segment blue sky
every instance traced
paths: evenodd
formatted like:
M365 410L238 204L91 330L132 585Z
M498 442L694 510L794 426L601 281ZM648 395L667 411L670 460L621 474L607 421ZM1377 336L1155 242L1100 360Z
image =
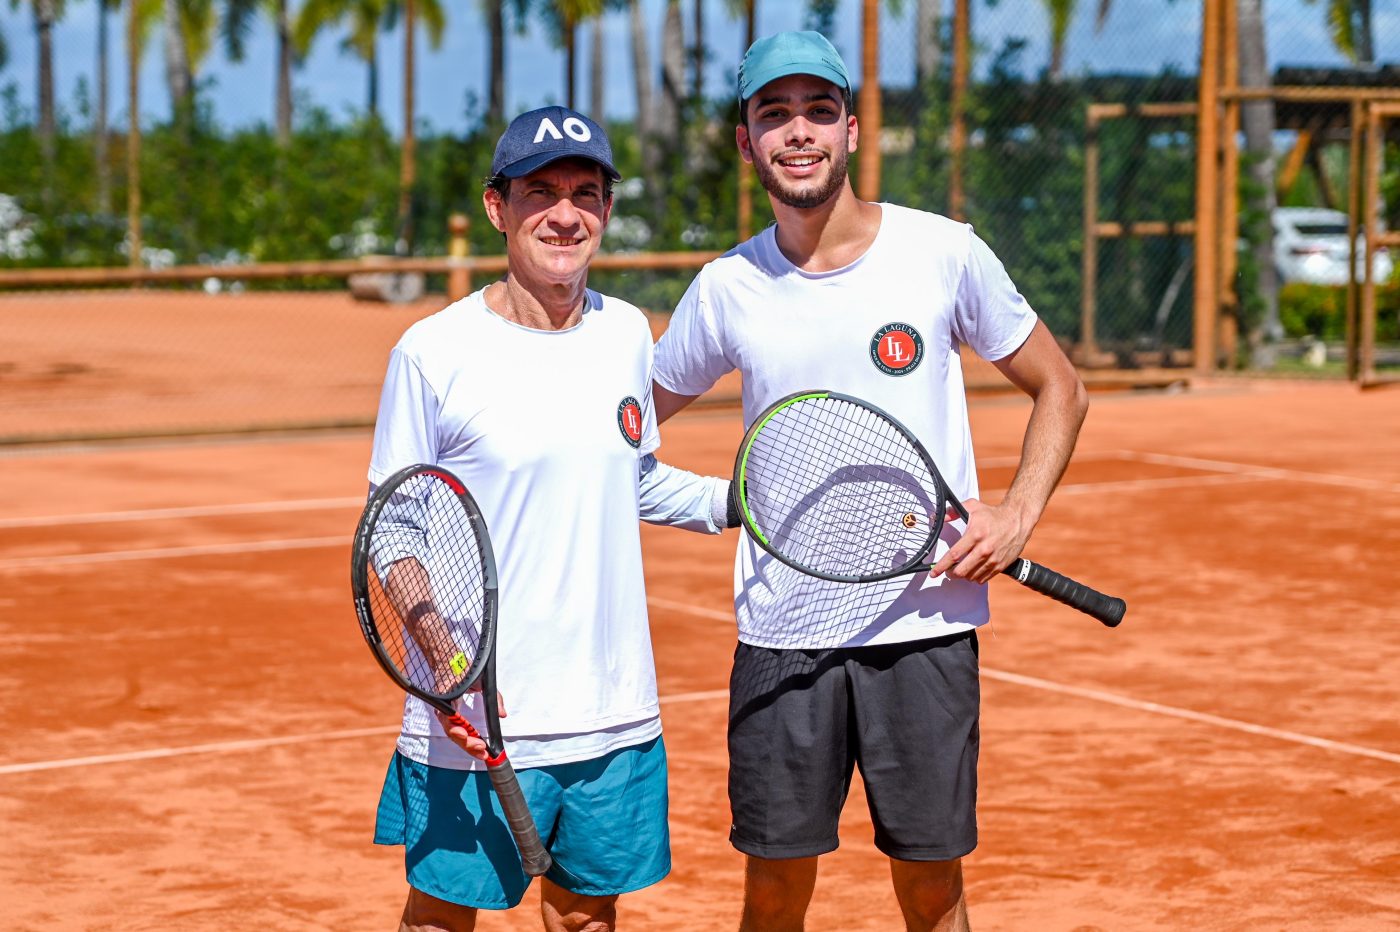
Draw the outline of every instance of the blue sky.
M1104 31L1094 32L1094 0L1080 0L1068 41L1067 69L1155 73L1167 66L1185 74L1195 72L1201 0L1117 0ZM486 83L486 35L476 2L445 0L450 9L448 31L438 51L420 43L417 74L418 114L436 128L459 131L467 126L467 96L483 97ZM217 48L200 74L212 80L215 117L225 126L244 126L273 120L275 39L266 21L259 23L244 63L231 64ZM323 34L293 78L296 93L340 116L363 107L366 69L358 59L340 50L340 34ZM1345 65L1325 34L1323 7L1298 0L1267 0L1270 64ZM508 52L507 103L512 113L564 98L562 53L552 47L543 28L532 28L524 36L511 35ZM1029 39L1025 63L1036 72L1048 61L1047 20L1042 0L974 0L974 32L979 45L995 48L1009 35ZM80 77L92 82L96 42L96 2L69 0L67 14L54 32L59 103L71 110ZM629 117L634 111L628 14L622 11L605 16L606 107L609 117ZM727 93L741 52L742 24L729 16L722 0L705 0L706 43L712 55L706 79L709 94ZM0 74L0 85L17 84L23 104L33 106L35 95L35 44L30 13L0 2L0 28L9 43L10 63ZM913 0L887 4L882 19L881 78L890 85L909 84L913 73ZM380 37L380 99L384 116L396 133L402 125L401 34L389 33ZM158 34L151 39L141 67L142 114L146 120L168 114ZM1375 0L1374 26L1378 60L1400 60L1400 4ZM832 37L853 72L860 68L859 2L842 0ZM788 0L758 0L760 34L806 26L806 4ZM126 86L121 23L110 22L114 46L111 81L113 121L125 123ZM663 0L642 0L648 19L654 66L658 63ZM587 106L588 32L580 38L579 106ZM695 0L682 0L688 42ZM944 0L945 16L951 13L952 0Z

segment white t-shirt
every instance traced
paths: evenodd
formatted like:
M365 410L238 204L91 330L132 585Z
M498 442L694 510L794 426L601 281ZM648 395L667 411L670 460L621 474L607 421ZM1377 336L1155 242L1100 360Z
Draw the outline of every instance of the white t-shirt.
M584 760L648 740L661 732L640 554L639 506L649 520L717 533L712 503L726 483L654 465L649 455L659 444L650 393L652 344L646 317L631 305L588 291L581 323L564 331L542 331L513 324L489 310L480 291L409 327L390 355L375 432L368 479L374 486L409 464L442 465L464 481L484 514L497 564L499 592L497 672L508 715L501 724L516 767ZM459 770L482 767L446 738L427 704L408 696L398 750L414 760ZM469 694L459 703L464 716L483 729L478 694Z
M816 274L797 269L779 250L773 226L704 267L685 294L656 350L654 376L659 385L683 395L699 395L734 368L742 371L745 424L779 398L802 390L832 390L865 399L900 419L925 445L955 495L962 499L978 496L978 489L958 347L965 343L987 360L999 360L1022 346L1038 320L991 251L967 226L937 215L883 203L881 226L864 256L842 269ZM924 573L863 585L818 580L777 562L744 534L735 563L735 601L741 641L761 647L814 649L907 641L955 633L988 621L986 586L944 576L931 579ZM945 531L934 555L943 554L965 527L958 521Z

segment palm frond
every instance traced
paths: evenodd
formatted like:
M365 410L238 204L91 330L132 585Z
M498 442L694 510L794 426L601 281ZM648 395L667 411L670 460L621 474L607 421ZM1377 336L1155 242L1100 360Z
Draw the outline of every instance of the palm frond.
M235 62L242 61L246 53L247 41L253 27L258 10L261 5L261 0L225 0L223 16L220 23L220 31L229 59Z

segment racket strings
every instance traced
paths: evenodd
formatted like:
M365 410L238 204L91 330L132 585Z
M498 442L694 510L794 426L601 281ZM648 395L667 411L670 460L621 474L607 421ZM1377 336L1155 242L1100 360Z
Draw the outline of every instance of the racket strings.
M750 448L745 468L746 498L756 525L776 551L792 562L826 575L861 577L889 572L911 562L921 553L940 520L943 498L934 474L900 429L869 409L837 398L809 398L786 406L763 425Z
M442 480L427 472L409 477L391 493L370 535L372 609L383 647L401 674L418 689L444 697L456 696L476 673L475 666L486 611L485 564L480 541L470 516L452 489Z

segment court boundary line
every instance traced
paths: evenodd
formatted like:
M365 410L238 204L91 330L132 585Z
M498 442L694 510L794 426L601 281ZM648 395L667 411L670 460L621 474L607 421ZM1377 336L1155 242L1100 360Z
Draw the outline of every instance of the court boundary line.
M1216 715L1084 687L1079 687L994 668L981 667L980 675L991 680L1115 706L1135 711L1164 716L1328 751L1400 764L1400 754ZM235 741L92 756L0 765L0 776L212 753L228 753L304 743L396 734L402 726L393 725L348 730ZM648 606L680 612L712 620L734 620L726 613L673 600L649 597ZM705 701L729 697L727 688L659 696L660 705Z
M1082 462L1122 461L1194 469L1208 475L1145 478L1062 484L1056 488L1056 495L1124 489L1210 485L1233 481L1270 480L1306 481L1319 484L1400 493L1400 483L1372 479L1192 457L1124 450L1078 452L1075 457ZM12 518L0 518L0 529L205 517L236 516L358 507L363 505L363 497L341 497L126 510ZM1003 456L978 459L978 467L1003 468L1018 465L1019 457ZM983 495L1005 490L987 489Z
M240 740L174 747L156 748L128 752L0 765L0 775L9 775L170 758L203 754L231 753L322 741L332 741L398 734L401 730L401 724L335 731ZM661 705L711 700L728 696L728 689L691 692L659 697Z

